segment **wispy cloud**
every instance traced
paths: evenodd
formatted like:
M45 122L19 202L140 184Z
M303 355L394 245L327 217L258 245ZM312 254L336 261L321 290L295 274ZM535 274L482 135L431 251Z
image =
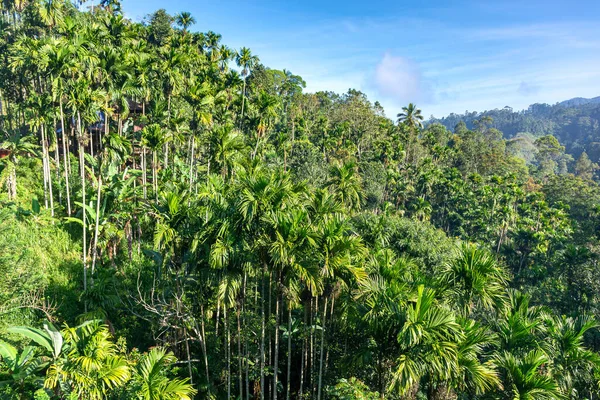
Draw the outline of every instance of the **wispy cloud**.
M539 93L540 90L540 86L534 83L522 81L519 85L517 91L521 94L525 96L528 96Z
M307 91L330 90L341 92L354 88L364 91L372 101L379 100L386 108L388 115L394 115L408 102L417 102L426 115L494 108L509 105L517 109L534 102L554 102L577 96L599 96L600 89L600 26L597 22L600 6L598 0L580 0L576 7L561 0L504 0L500 2L462 0L449 6L441 0L433 0L427 4L385 1L373 3L347 0L292 2L227 0L223 2L203 3L175 0L167 4L158 0L129 0L123 5L131 15L143 15L160 7L166 7L170 13L188 9L198 20L198 29L216 31L223 34L224 43L236 48L248 45L268 67L289 70L304 77L307 82Z
M419 101L428 102L431 98L431 91L430 84L423 77L419 66L412 60L406 57L399 56L395 56L387 51L376 67L373 79L374 85L379 95L401 103L412 101Z

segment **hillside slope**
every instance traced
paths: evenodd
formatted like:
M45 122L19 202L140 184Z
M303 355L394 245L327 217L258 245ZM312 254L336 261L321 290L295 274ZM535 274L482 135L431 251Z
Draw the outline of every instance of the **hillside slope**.
M600 160L600 96L591 99L575 98L554 105L542 104L532 104L526 110L516 111L509 107L479 112L467 112L463 114L452 114L440 119L432 119L428 122L438 122L452 130L461 121L465 122L470 130L485 117L492 117L491 126L503 132L505 138L512 138L521 133L528 133L536 137L552 134L566 147L566 152L573 155L575 159L585 150L594 163Z

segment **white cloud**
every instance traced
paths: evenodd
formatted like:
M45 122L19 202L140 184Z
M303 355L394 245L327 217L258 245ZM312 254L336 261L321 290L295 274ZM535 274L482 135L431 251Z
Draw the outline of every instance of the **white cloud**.
M385 53L383 57L376 68L374 76L374 85L379 95L401 103L424 101L426 102L430 100L430 89L429 85L423 78L418 65L408 58Z
M540 86L534 83L533 83L522 81L519 86L518 88L518 92L523 95L527 96L539 93L540 89Z

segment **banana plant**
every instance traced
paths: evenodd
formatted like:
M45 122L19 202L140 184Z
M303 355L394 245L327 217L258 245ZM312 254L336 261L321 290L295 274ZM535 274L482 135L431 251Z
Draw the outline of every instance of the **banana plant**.
M5 342L0 341L0 367L2 370L2 363L7 368L9 379L0 380L0 385L8 384L21 394L21 398L25 399L25 387L27 383L43 383L43 377L35 375L40 371L49 363L42 358L36 355L35 346L27 346L19 353L15 347Z

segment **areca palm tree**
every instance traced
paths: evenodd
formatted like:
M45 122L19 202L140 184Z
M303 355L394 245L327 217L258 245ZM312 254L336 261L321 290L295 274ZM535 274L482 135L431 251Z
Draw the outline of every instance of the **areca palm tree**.
M150 149L152 156L152 185L155 198L158 196L158 178L157 174L158 166L158 152L164 142L161 127L157 124L152 124L145 127L142 131L142 144L144 161L142 170L143 174L143 181L145 186L146 178L146 173L145 150L146 148Z
M575 318L563 317L554 317L548 321L548 334L550 342L549 351L552 361L552 376L558 383L563 393L570 398L578 398L584 396L594 380L594 372L600 368L600 356L584 346L584 335L600 326L594 319L586 316L579 316Z
M45 386L51 389L55 389L65 384L69 392L81 397L101 400L112 390L125 384L130 377L130 371L126 360L117 353L116 347L110 340L110 333L107 326L103 325L98 321L91 321L74 328L66 327L62 333L65 343L65 358L60 358L51 364L48 370Z
M323 363L325 351L325 338L328 304L331 300L331 311L333 311L334 294L333 287L343 284L348 286L367 277L364 270L355 266L355 261L364 254L365 249L360 238L351 232L347 218L334 216L325 220L317 229L317 249L322 258L320 267L320 271L324 284L328 284L327 292L324 297L323 313L321 331L321 335L317 398L321 399L323 372Z
M5 183L8 190L8 196L9 200L17 200L17 178L16 169L20 157L29 154L34 154L37 152L38 146L33 143L33 136L28 136L22 137L18 132L14 132L8 140L0 144L0 148L8 152L5 164L5 168L0 176L0 184Z
M236 62L238 67L242 68L241 74L243 78L242 100L242 104L240 122L241 123L243 122L244 112L244 108L246 85L246 81L247 77L251 71L259 62L259 58L251 53L250 49L243 47L237 54L236 58Z
M68 76L76 71L76 64L74 61L73 46L63 39L50 39L41 50L46 53L47 65L49 71L53 97L55 102L58 98L60 117L60 128L63 156L63 164L67 205L67 214L71 216L71 205L70 182L69 176L70 166L68 159L69 137L67 133L67 126L65 123L64 107L65 87L65 81ZM47 3L58 3L53 1Z
M430 378L430 383L448 381L458 370L458 345L463 335L453 313L443 305L436 301L436 292L421 285L417 289L415 297L406 310L405 322L398 336L400 347L400 355L397 360L390 389L397 389L403 396L416 391L421 379L427 374Z
M544 372L545 367L550 361L547 355L540 350L530 352L521 357L517 357L508 352L498 355L496 362L500 367L507 380L508 386L504 386L506 391L510 391L511 395L514 399L525 400L561 400L565 398L561 392L558 385L554 379Z
M506 302L507 296L505 290L508 279L508 274L490 252L475 245L463 244L457 254L454 260L445 266L440 277L441 282L450 292L453 300L458 306L462 314L467 317L477 308L488 311L502 308Z
M358 173L356 163L349 161L340 165L335 165L330 168L330 179L326 182L326 186L330 188L335 195L337 200L341 202L347 208L352 211L356 211L360 210L363 200L363 193L360 175Z
M185 35L187 32L188 28L196 23L196 21L194 17L188 12L182 12L177 15L176 14L175 20L176 24L182 28Z
M167 375L166 366L177 361L173 354L161 348L152 348L148 353L144 354L138 362L133 372L132 381L138 398L145 400L191 400L196 392L187 379L171 378Z
M305 260L306 255L316 244L315 238L309 227L307 213L299 208L294 210L274 211L267 217L271 232L265 243L272 263L276 268L276 290L274 367L273 400L277 400L279 359L279 335L280 315L279 311L283 302L283 289L285 288L288 305L288 329L291 322L290 315L292 304L299 295L300 284L305 285L310 293L318 293L321 288L321 281L318 267ZM292 349L288 348L288 352Z
M241 154L239 153L245 146L243 138L235 129L231 123L226 125L220 125L213 128L211 133L211 155L216 169L221 171L222 175L229 176L237 160Z
M480 395L498 388L502 389L497 370L491 361L482 362L481 358L484 348L495 344L496 338L487 328L471 320L464 319L460 320L463 336L458 344L458 354L456 375L453 379L453 383L460 392L469 392L476 395Z
M278 98L263 91L261 91L255 100L254 104L256 111L257 118L255 119L256 123L256 141L255 148L252 154L253 159L257 155L259 144L265 140L277 116L277 111L279 104Z

